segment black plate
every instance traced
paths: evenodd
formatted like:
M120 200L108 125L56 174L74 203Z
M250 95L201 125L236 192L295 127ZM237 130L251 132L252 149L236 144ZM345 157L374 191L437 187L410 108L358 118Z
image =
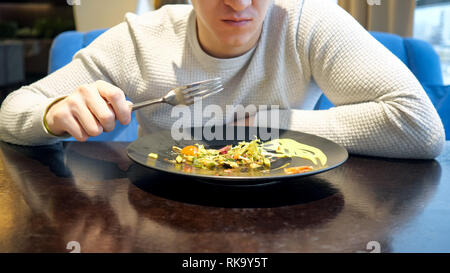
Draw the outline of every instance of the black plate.
M206 170L187 166L183 168L180 164L167 163L167 159L174 159L175 157L172 151L172 146L182 147L195 144L195 143L202 144L207 148L216 149L221 148L227 145L235 145L242 140L249 141L254 138L255 132L257 137L261 138L259 134L259 128L239 127L222 127L223 136L226 136L226 131L232 129L234 133L233 139L228 138L223 140L208 140L204 139L198 140L181 140L177 141L172 138L170 130L162 130L148 134L132 143L128 147L128 156L136 162L147 167L168 173L182 175L205 180L211 183L226 185L250 185L265 184L270 181L278 181L284 179L290 179L296 177L312 175L330 170L339 166L347 160L348 154L345 148L327 139L313 135L295 131L283 130L279 130L279 138L289 138L304 144L316 147L322 150L328 158L326 166L315 169L309 172L289 175L280 167L289 162L289 167L308 165L312 165L311 161L295 157L293 158L281 158L272 163L270 172L240 172L228 174L217 175L217 171L213 170ZM202 130L205 128L192 128L190 134L191 138L193 138L195 130ZM148 153L154 153L158 154L158 159L149 158ZM244 135L240 134L241 138L236 137L238 130L243 130Z

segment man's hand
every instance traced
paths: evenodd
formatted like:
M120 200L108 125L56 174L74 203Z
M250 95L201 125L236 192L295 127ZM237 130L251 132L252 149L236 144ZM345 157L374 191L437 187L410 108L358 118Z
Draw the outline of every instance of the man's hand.
M117 87L104 81L96 81L95 83L81 86L76 89L72 94L52 105L48 110L45 118L48 128L53 134L60 135L68 133L74 137L77 141L85 141L91 136L97 136L104 132L108 132L114 130L116 118L121 124L126 125L131 121L131 102L126 100L124 92Z

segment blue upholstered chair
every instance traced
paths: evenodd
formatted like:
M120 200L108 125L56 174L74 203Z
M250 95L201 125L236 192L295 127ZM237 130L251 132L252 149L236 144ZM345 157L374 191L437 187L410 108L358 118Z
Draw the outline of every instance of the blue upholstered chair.
M438 109L445 126L447 120L450 125L450 108L447 112L447 103L443 101L447 96L448 87L444 87L440 61L439 57L430 44L424 41L411 38L403 38L397 35L377 32L370 32L374 37L396 55L399 59L403 61L418 79L428 93L436 107L441 107L442 110ZM65 32L56 37L53 43L50 54L49 73L54 71L69 63L76 52L90 44L93 40L106 30L102 29L84 33L73 31ZM90 138L91 141L131 141L137 139L137 124L134 112L132 121L129 126L124 126L117 122L117 126L113 132L103 134L97 137ZM314 108L318 110L328 109L334 106L323 94ZM450 139L450 127L446 126L449 131L447 135ZM450 95L448 99L450 103Z
M96 38L105 31L105 29L96 30L85 33L74 31L70 31L62 33L56 37L51 47L49 63L49 73L53 72L69 63L76 52L87 46ZM117 120L114 131L102 134L96 137L89 138L89 141L133 141L137 138L138 132L138 126L134 111L132 114L132 120L128 126L121 125ZM73 137L67 140L74 140Z
M434 85L443 85L443 78L441 68L440 58L430 44L424 41L412 38L406 38L393 34L377 32L371 32L372 36L375 38L399 58L413 73L423 86ZM323 94L315 106L315 110L323 110L328 109L334 106Z

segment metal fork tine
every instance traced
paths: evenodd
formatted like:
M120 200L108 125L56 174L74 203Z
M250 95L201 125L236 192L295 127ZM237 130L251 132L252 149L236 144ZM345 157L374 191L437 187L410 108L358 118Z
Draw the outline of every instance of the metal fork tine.
M211 91L211 92L206 94L202 96L201 95L201 99L204 99L210 96L218 93L224 90L224 88L221 88L215 91Z
M204 99L205 98L211 95L216 94L222 91L223 91L224 88L221 86L219 87L215 87L217 88L205 90L192 96L187 97L186 99L188 100L192 100L196 98Z
M185 95L185 98L190 98L197 97L201 96L210 92L214 92L216 90L222 88L223 90L223 87L220 83L220 85L209 87L211 88L198 89L200 90L193 91Z
M211 79L203 81L201 81L189 84L184 86L184 89L188 89L193 87L197 87L201 85L209 84L210 83L219 82L219 83L221 82L221 78L214 78L216 79Z
M215 86L223 84L219 81L211 81L213 82L209 82L193 86L185 89L181 89L181 92L184 94L188 94L192 92L195 92L201 89L211 88Z

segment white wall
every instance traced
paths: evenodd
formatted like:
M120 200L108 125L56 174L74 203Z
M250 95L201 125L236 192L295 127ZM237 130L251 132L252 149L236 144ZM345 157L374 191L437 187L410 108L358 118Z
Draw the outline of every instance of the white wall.
M140 14L147 11L153 7L153 1L147 0L80 0L80 5L74 5L74 13L76 28L77 31L88 31L101 28L109 28L123 21L125 13L130 12L138 13Z

